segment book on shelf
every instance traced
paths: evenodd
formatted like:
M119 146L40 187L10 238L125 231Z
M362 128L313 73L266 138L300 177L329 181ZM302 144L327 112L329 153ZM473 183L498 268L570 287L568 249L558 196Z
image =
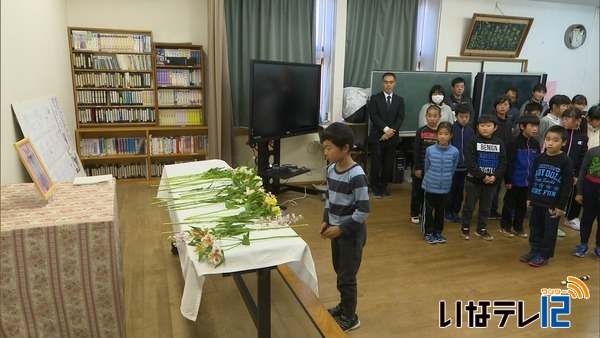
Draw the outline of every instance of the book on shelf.
M146 137L113 137L109 138L82 139L80 142L80 154L85 157L100 156L129 154L130 155L141 155L146 154Z
M153 108L101 108L93 107L91 108L79 108L78 113L78 119L80 124L107 123L150 123L155 122L155 112Z
M180 66L186 66L197 67L201 65L201 54L199 50L188 49L174 48L156 48L156 59L157 65Z
M197 154L201 151L207 151L207 135L191 135L179 136L153 137L151 134L150 139L150 155L165 154Z
M202 104L202 91L199 89L158 89L158 101L159 105L171 106L180 105L186 106L187 105L198 105Z
M181 109L163 109L159 110L159 124L164 126L189 125L203 125L203 118L202 109L197 109L183 108Z
M88 176L111 175L117 179L147 178L147 167L146 163L135 162L137 163L123 164L90 165L84 166L84 170L85 170Z

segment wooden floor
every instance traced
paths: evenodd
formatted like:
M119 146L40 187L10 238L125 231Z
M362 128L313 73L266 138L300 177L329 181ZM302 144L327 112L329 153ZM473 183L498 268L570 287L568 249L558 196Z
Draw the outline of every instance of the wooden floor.
M474 236L468 242L459 238L459 224L447 223L444 233L448 240L446 244L429 245L424 241L418 226L409 221L410 184L394 184L390 189L393 199L371 200L371 213L368 219L368 237L358 278L358 314L362 324L359 329L349 332L347 336L358 337L498 336L598 337L600 312L600 262L589 252L584 259L571 256L574 246L579 243L579 232L561 226L568 236L558 239L555 256L547 267L533 268L518 261L518 257L529 250L527 239L502 237L498 231L500 221L490 221L488 229L495 239L488 242ZM184 319L179 310L183 281L178 258L170 253L170 246L162 232L171 230L162 223L169 221L166 211L150 205L157 189L147 183L119 183L118 188L118 202L124 260L126 327L127 337L256 337L254 325L231 277L209 276L205 282L198 320L194 322ZM523 329L517 329L517 316L510 316L505 328L499 329L500 316L492 315L487 329L468 328L467 317L464 307L469 300L523 300L525 319L540 311L540 288L565 288L559 283L569 275L580 276L589 274L592 278L586 282L591 294L590 300L572 300L571 314L560 318L571 322L571 329L541 329L540 319ZM328 240L323 240L317 235L324 203L314 194L297 200L297 206L288 206L288 211L303 215L310 226L296 229L309 245L314 259L319 280L320 299L327 308L336 304L338 299ZM272 272L272 337L319 337L318 333L278 273ZM439 300L446 300L446 318L453 318L451 328L439 329ZM456 301L463 301L462 328L456 328L454 309ZM287 192L278 196L279 202L304 197L301 193ZM254 291L255 278L247 275L247 282ZM590 245L594 245L595 224Z

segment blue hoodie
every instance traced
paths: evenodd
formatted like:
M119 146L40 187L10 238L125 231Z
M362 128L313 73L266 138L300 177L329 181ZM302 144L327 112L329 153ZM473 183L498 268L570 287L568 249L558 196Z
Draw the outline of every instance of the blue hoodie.
M458 164L455 171L466 171L465 154L466 149L471 139L475 133L472 127L468 124L464 127L456 120L453 125L453 135L451 143L454 146L459 150L459 157Z

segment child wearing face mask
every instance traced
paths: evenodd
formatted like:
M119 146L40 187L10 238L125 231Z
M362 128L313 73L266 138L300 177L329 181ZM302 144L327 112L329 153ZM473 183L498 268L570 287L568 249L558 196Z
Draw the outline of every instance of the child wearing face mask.
M451 109L448 105L444 103L445 90L441 85L437 84L430 89L429 95L429 102L423 105L419 113L419 129L427 124L426 113L428 108L433 104L437 105L441 111L441 118L439 122L445 122L454 123L454 114Z

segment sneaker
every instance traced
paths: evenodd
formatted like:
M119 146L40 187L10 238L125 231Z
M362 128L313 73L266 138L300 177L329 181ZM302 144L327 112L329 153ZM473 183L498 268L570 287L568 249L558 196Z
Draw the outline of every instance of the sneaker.
M493 239L493 237L488 233L486 229L481 229L483 230L477 230L475 233L476 236L480 237L485 240L488 241L492 241Z
M577 218L575 218L571 220L565 219L564 226L565 226L578 231L580 230L580 220Z
M392 198L391 194L386 190L388 189L384 189L382 193L382 197L386 199Z
M459 213L453 213L453 219L455 223L460 223L460 218L458 214Z
M411 217L411 222L414 224L419 224L420 222L420 221L419 217Z
M520 230L513 230L512 233L517 236L522 238L526 238L528 237L527 233L524 232L526 231Z
M540 267L548 264L548 259L545 258L539 255L538 254L535 258L530 261L529 260L529 265L535 267Z
M334 307L327 310L330 315L334 318L339 317L342 315L342 311L340 305L341 304L339 304Z
M490 219L497 220L502 218L502 215L496 210L491 210L489 214L488 219Z
M469 229L467 229L463 228L461 232L461 238L464 240L470 240L469 231Z
M373 193L373 198L376 199L381 199L382 197L382 195L381 194Z
M452 213L445 213L444 218L446 222L455 222L455 220Z
M573 252L573 255L577 257L584 257L588 250L588 245L586 244L580 244L579 246L578 244Z
M594 253L598 261L599 259L600 261L600 246L596 246L594 250Z
M341 329L345 332L347 332L351 330L359 328L361 324L359 319L357 315L352 319L350 319L343 315L341 315L340 318L339 324Z
M425 234L425 240L430 244L436 244L437 242L437 240L435 234Z
M438 234L435 234L437 244L438 243L445 243L447 241L445 237L440 233L436 233Z
M499 231L503 236L508 238L512 238L514 237L513 233L512 233L508 230L505 229L501 227Z
M519 259L521 262L528 263L532 260L537 256L535 253L529 252L525 254L524 254L519 257Z
M557 235L559 237L565 237L566 235L567 234L563 231L559 229L558 228Z

